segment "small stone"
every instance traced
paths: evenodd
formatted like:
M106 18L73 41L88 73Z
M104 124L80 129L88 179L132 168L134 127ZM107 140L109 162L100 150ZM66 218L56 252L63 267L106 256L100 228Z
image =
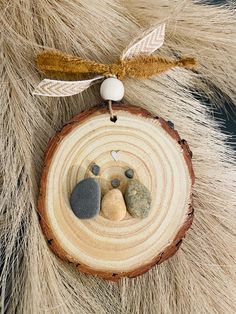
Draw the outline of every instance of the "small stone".
M127 209L131 216L136 217L143 218L147 217L151 208L151 196L149 191L143 184L136 180L130 180L127 186L125 193L125 199L127 207Z
M170 121L167 121L168 126L173 129L174 129L174 123L173 122L169 120Z
M112 187L115 188L119 187L120 185L120 180L116 178L112 180L111 183Z
M94 164L93 164L91 168L91 172L96 176L98 176L100 172L100 167L98 165Z
M113 189L111 190L105 194L102 200L102 211L105 217L111 220L115 221L119 221L123 219L125 217L126 213L126 207L123 196L120 190L118 189Z
M99 184L97 180L93 178L88 178L81 181L76 185L71 194L70 199L70 204L73 211L76 216L81 219L89 219L94 217L99 213L100 209L101 193L101 189Z
M133 169L130 168L125 171L125 176L128 178L132 179L134 177L134 173Z

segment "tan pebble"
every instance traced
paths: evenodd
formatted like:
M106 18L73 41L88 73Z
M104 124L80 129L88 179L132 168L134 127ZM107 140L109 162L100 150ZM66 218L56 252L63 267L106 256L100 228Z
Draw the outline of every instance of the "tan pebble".
M104 215L107 218L114 221L119 221L123 219L125 217L126 213L126 207L123 196L120 190L118 189L113 189L111 190L105 194L102 200L102 204L101 208Z

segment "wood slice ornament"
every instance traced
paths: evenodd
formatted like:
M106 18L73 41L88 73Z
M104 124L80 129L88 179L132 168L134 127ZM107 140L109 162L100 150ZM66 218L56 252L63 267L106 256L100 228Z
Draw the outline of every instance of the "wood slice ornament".
M45 79L38 85L34 92L35 95L58 97L70 96L81 92L93 84L103 80L100 90L101 95L108 105L101 105L79 114L64 126L49 142L45 156L38 206L41 218L41 225L51 248L60 258L75 264L79 271L100 276L105 279L116 280L122 277L134 277L142 274L171 256L177 251L193 219L192 194L192 186L194 182L194 174L191 160L192 154L186 141L181 139L171 124L161 118L155 117L145 110L134 106L118 103L124 97L124 84L119 80L127 76L140 79L156 75L176 66L191 68L195 62L192 58L186 58L175 61L148 55L163 45L165 24L150 30L125 50L117 63L110 65L99 64L93 61L70 56L58 52L46 51L38 56L37 61L39 67L45 74L74 75L97 74L96 78L80 81L64 81ZM96 184L100 192L104 197L103 208L96 217L88 219L79 219L72 210L70 196L75 186L80 182L95 182L87 178L96 178L100 184ZM151 199L151 210L138 218L125 213L123 196L132 177L135 181L148 191L148 211ZM113 209L109 220L109 194L113 194L113 201L120 199L122 212L117 216ZM114 193L107 193L114 188L119 189L122 194L117 189ZM96 204L100 201L97 197Z
M192 198L192 185L194 181L194 176L191 160L191 153L186 142L181 140L177 132L168 126L167 122L160 118L154 118L146 111L137 107L121 105L114 105L113 109L118 118L116 123L110 121L108 108L97 107L76 116L49 142L45 158L39 202L39 209L41 217L41 224L50 245L54 252L63 259L75 264L80 271L98 275L106 279L114 280L125 276L134 277L145 272L154 265L160 263L175 253L192 222L193 217ZM69 200L70 194L76 183L85 178L93 176L90 169L93 162L101 166L99 178L103 195L112 188L109 184L113 177L118 177L121 183L120 188L123 192L129 179L123 174L128 167L134 169L135 177L149 189L153 198L151 211L147 218L143 219L134 218L128 215L121 221L110 221L100 214L95 218L88 220L80 220L73 213L70 207ZM117 161L111 157L111 151L117 151L119 157Z

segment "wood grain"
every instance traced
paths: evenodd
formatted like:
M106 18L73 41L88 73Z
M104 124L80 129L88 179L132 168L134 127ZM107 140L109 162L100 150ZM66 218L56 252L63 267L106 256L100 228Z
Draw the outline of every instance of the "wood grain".
M192 193L192 186L195 179L191 160L192 154L186 141L181 139L177 132L169 127L166 121L161 118L153 117L145 110L138 107L119 104L115 104L113 109L118 118L115 124L109 120L109 113L106 107L98 106L77 115L69 122L49 141L45 155L44 166L41 183L38 207L41 218L40 223L51 248L61 259L74 263L79 271L100 276L105 279L116 281L122 277L133 277L143 274L155 265L159 264L174 254L178 249L193 220ZM129 179L125 177L124 173L127 168L133 168L135 172L135 177L148 187L152 195L152 209L149 216L144 219L133 218L127 214L123 221L110 221L101 214L96 218L89 220L79 220L73 213L69 205L69 196L73 188L78 181L86 177L94 177L89 168L95 162L102 168L98 178L101 184L103 195L112 188L110 184L111 179L117 177L121 182L120 188L123 193ZM118 161L114 160L111 155L111 151L118 151Z

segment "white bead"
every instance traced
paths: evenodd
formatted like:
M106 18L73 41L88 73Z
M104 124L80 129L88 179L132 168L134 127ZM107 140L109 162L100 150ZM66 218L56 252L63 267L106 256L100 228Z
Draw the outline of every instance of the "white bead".
M100 93L101 97L105 100L119 101L123 98L124 94L124 86L122 82L116 78L111 78L108 78L103 81L100 88Z

